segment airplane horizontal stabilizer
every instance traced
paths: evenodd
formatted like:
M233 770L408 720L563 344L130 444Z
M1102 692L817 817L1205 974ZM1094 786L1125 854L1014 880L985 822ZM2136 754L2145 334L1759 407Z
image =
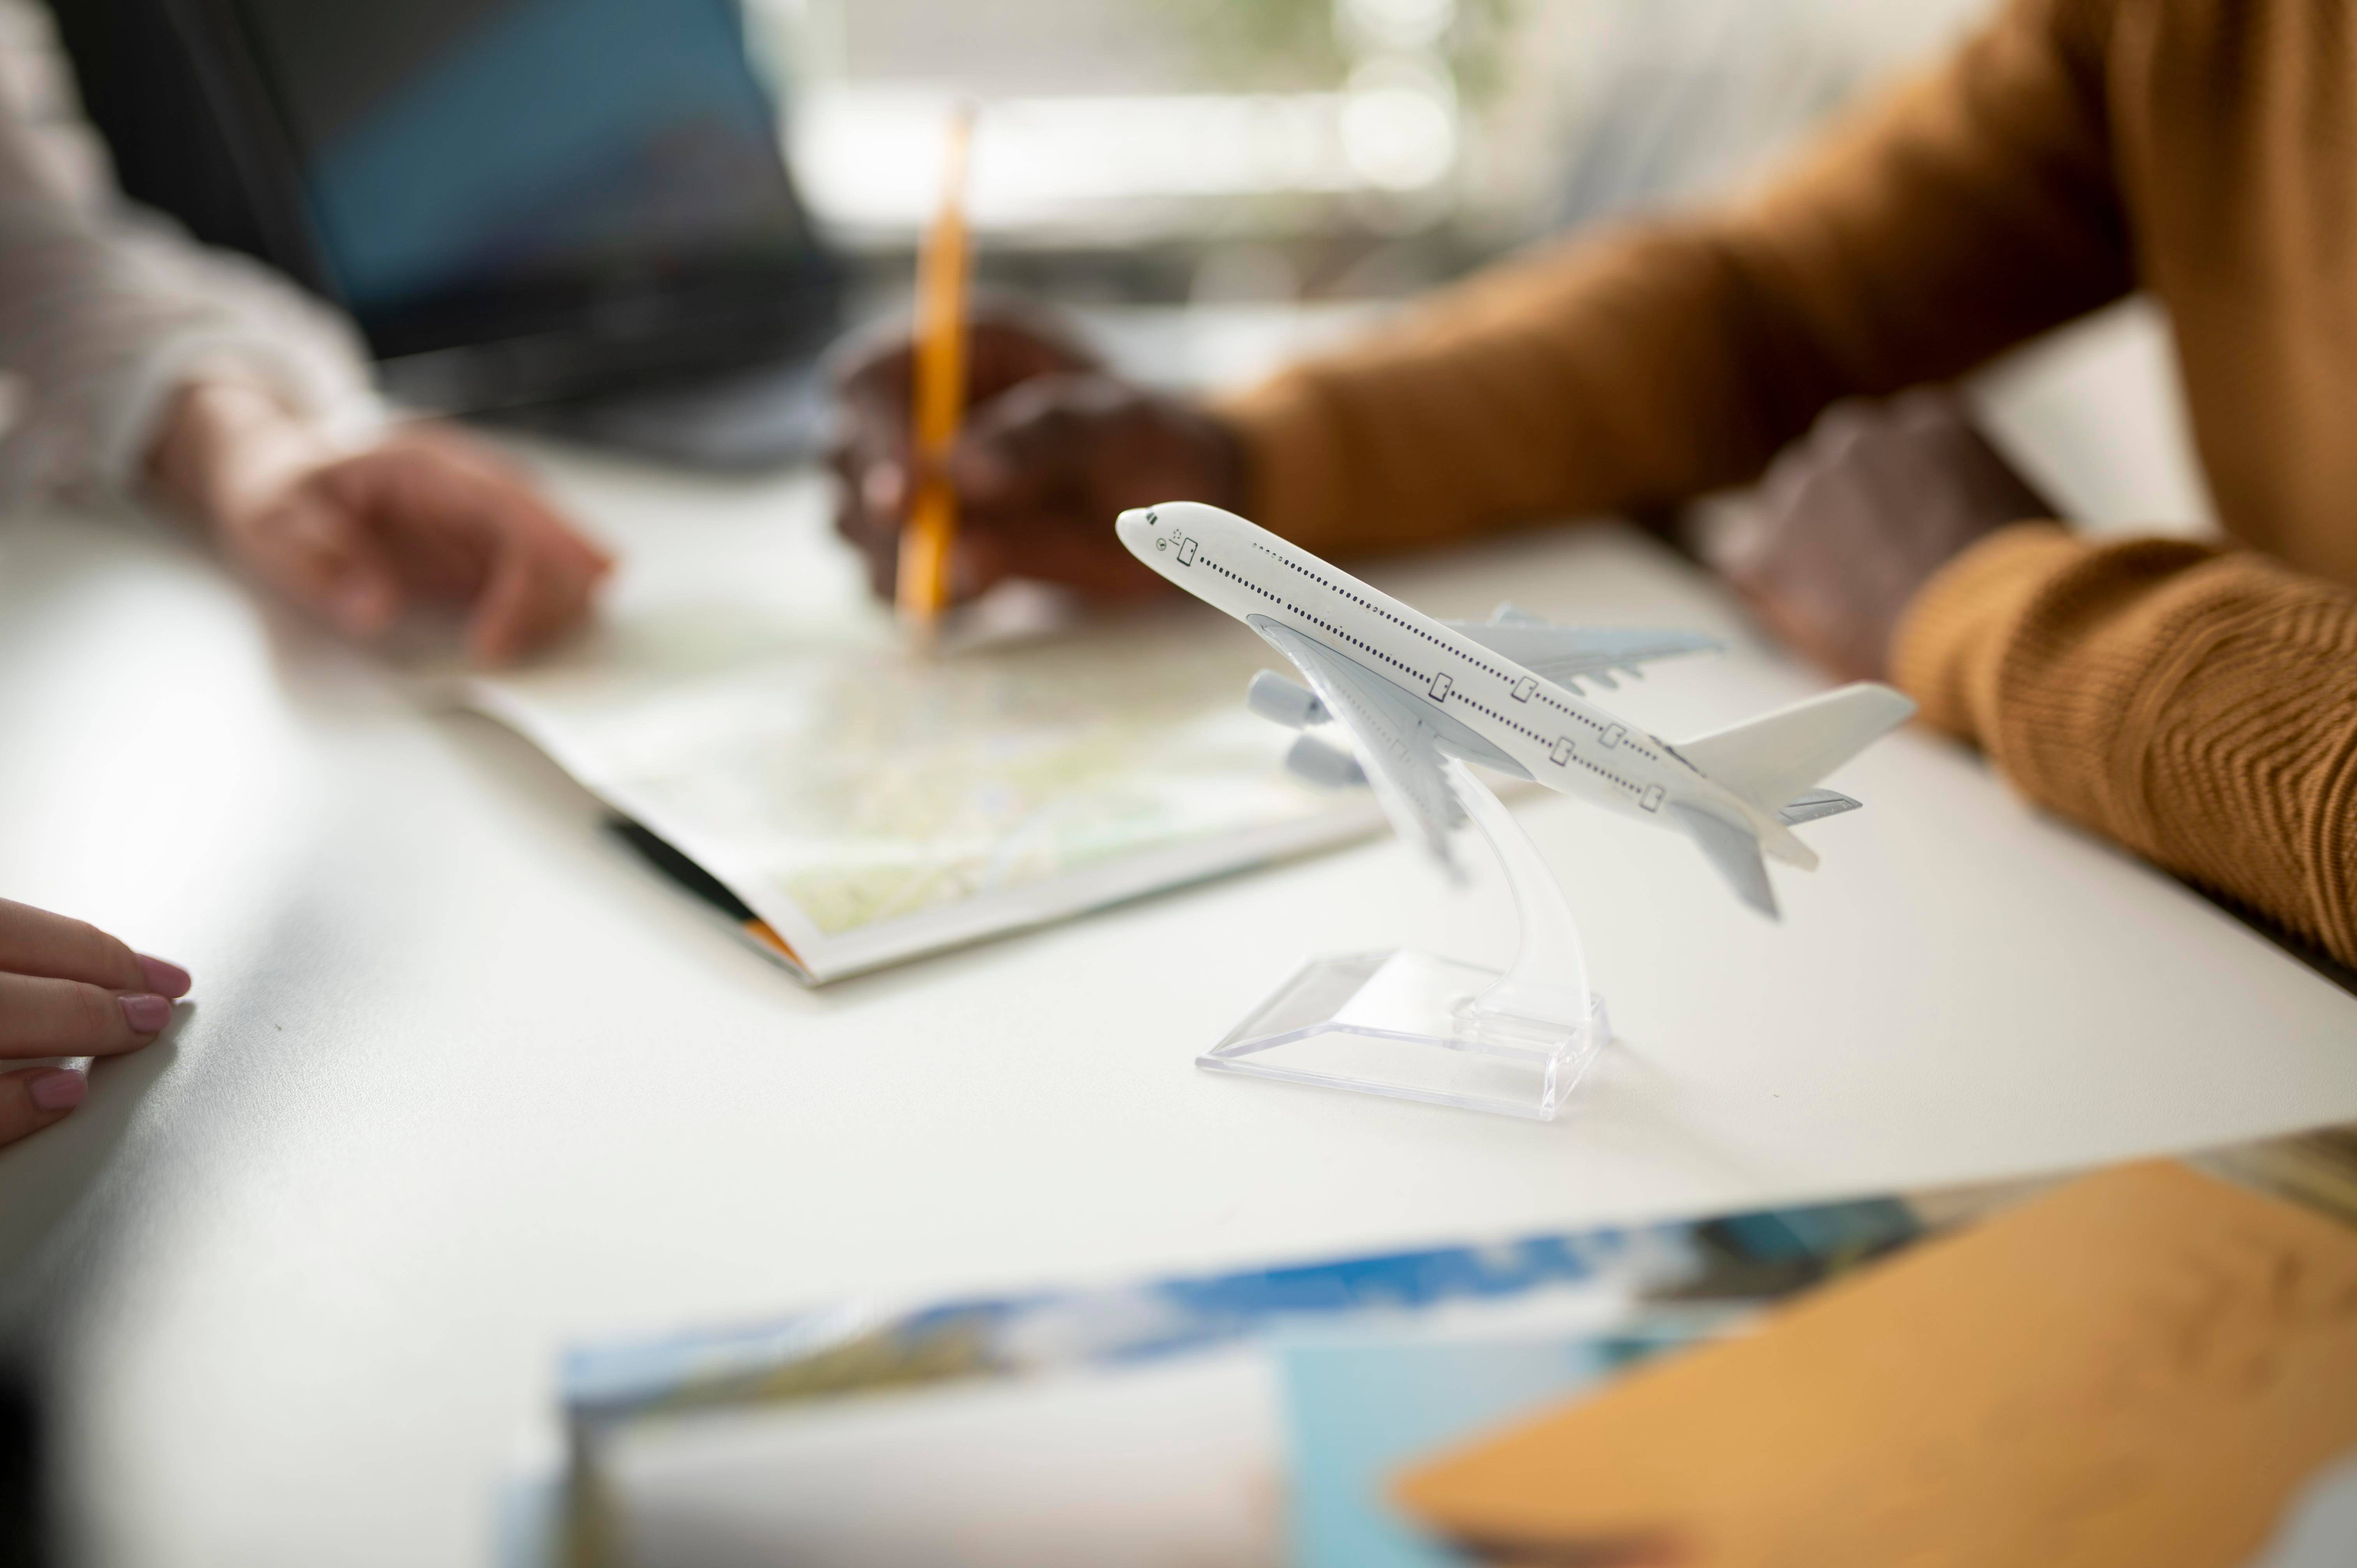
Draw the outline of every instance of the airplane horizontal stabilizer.
M1696 843L1742 901L1772 919L1780 916L1757 836L1749 830L1698 808L1673 801L1668 810Z
M1767 813L1778 813L1800 795L1872 741L1912 716L1916 703L1900 693L1879 683L1857 682L1713 734L1680 743L1674 750L1704 774Z
M1796 825L1860 809L1863 802L1838 792L1825 789L1811 789L1802 793L1777 809L1776 815L1788 825Z

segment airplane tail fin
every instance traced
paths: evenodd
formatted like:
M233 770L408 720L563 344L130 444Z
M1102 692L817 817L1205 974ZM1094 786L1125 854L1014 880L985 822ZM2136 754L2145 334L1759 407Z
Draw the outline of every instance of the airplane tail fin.
M1751 822L1739 824L1695 806L1671 803L1674 816L1744 902L1773 919L1779 913L1762 859L1762 850L1807 868L1815 865L1815 855L1790 832L1790 825L1856 808L1859 803L1845 795L1813 788L1820 779L1913 714L1916 705L1900 693L1878 683L1857 683L1676 746L1677 754L1756 810Z
M1764 864L1760 838L1751 828L1732 822L1714 813L1673 800L1668 809L1744 903L1774 920L1780 913Z
M1704 774L1770 816L1803 803L1796 798L1872 741L1906 721L1915 711L1915 703L1890 686L1860 682L1710 735L1678 744L1676 750Z

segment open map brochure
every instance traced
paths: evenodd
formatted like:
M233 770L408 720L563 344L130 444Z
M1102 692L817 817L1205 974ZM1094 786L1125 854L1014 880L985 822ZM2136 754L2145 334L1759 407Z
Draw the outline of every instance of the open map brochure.
M568 659L525 672L469 682L464 700L522 732L632 823L625 836L733 918L741 932L811 982L822 982L1368 834L1381 822L1364 792L1333 795L1301 784L1280 767L1289 735L1249 714L1241 698L1264 650L1208 617L1170 608L1082 630L926 658L883 638L820 637L737 608L671 604L623 618Z

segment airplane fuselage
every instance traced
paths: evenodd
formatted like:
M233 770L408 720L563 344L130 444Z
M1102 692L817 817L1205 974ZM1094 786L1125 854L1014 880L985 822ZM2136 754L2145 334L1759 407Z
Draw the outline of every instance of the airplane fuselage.
M1663 808L1675 800L1790 843L1789 833L1757 810L1689 765L1667 744L1434 619L1399 602L1251 522L1208 508L1181 504L1125 513L1117 526L1127 547L1154 570L1202 600L1251 625L1258 620L1297 631L1458 721L1513 761L1526 776L1555 789L1635 818L1668 825Z

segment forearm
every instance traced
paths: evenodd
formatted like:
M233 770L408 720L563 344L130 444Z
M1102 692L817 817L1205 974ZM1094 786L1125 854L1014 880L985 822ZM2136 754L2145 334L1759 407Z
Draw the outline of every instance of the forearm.
M1813 375L1780 386L1773 368L1797 358L1760 340L1776 328L1749 306L1755 293L1710 225L1654 226L1567 245L1501 267L1424 306L1406 321L1358 349L1300 367L1225 403L1221 410L1243 438L1254 515L1313 548L1384 549L1454 537L1520 520L1641 506L1749 478L1833 392Z
M233 259L210 255L166 234L120 227L91 228L71 214L18 208L0 218L0 365L16 379L22 400L17 419L0 437L0 491L16 496L135 494L143 489L187 387L200 381L242 382L261 391L285 413L347 440L382 419L365 365L342 326L290 286Z
M244 380L323 431L355 436L382 418L365 360L347 324L290 284L244 259L199 248L156 218L128 207L102 185L60 179L50 140L80 130L71 121L39 125L0 111L0 368L10 388L9 418L0 427L0 499L136 494L150 481L152 458L186 387L208 380Z
M1304 366L1224 405L1249 451L1254 508L1272 526L1325 548L1406 544L1523 519L1646 505L1748 479L1832 401L1953 376L2010 344L2119 295L2131 277L2099 97L2102 5L2019 0L1937 72L1853 116L1756 201L1715 215L1625 229L1509 265L1448 295L1359 349Z
M2259 911L2346 961L2357 961L2357 596L2246 553L2159 539L2099 545L2040 524L1994 534L1937 575L1912 606L1894 645L1894 678L1922 703L1926 719L1980 745L2024 794L2198 883Z
M144 478L145 490L172 513L203 529L252 509L285 489L296 476L319 466L347 449L318 421L293 410L268 384L242 376L208 376L178 385L165 401L145 458Z

